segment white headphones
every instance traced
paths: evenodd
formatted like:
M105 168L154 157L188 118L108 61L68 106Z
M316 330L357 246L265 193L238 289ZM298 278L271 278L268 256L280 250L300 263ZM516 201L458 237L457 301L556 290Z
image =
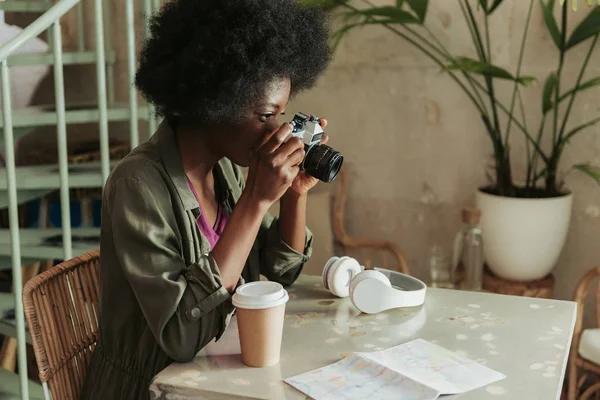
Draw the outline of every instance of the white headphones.
M327 262L322 272L323 286L333 294L339 297L349 297L356 308L365 313L372 314L394 308L418 306L424 304L427 284L418 279L399 272L378 268L371 270L365 270L356 259L349 257L332 257ZM395 289L393 286L403 289Z

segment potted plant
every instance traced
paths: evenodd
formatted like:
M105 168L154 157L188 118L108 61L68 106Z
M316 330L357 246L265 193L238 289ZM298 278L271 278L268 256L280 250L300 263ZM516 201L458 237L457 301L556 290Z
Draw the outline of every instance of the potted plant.
M591 0L586 0L590 8L583 20L572 30L567 27L568 2L560 0L560 12L555 13L556 0L530 0L522 37L518 62L514 74L496 65L492 61L489 21L505 0L456 0L456 6L460 7L477 53L477 58L451 54L426 25L429 0L397 0L393 6L376 6L367 0L350 2L346 0L303 0L318 5L339 16L339 28L334 35L334 49L344 36L353 29L369 25L376 25L398 36L415 47L444 70L466 94L480 115L483 130L489 137L493 150L493 172L488 174L491 183L477 189L477 206L482 210L481 227L484 235L486 263L495 274L505 279L528 281L542 278L552 270L564 246L570 222L573 196L564 183L565 176L572 171L581 171L600 184L600 168L588 163L580 163L564 168L560 163L564 148L575 138L600 121L600 115L573 125L568 124L574 101L580 92L600 87L600 77L583 79L600 34L600 6L591 6ZM540 4L547 29L556 47L557 60L555 69L549 68L544 80L540 104L541 122L536 128L528 124L521 95L537 78L521 74L522 64L533 7ZM587 47L574 87L566 88L563 82L563 67L572 48ZM526 169L517 175L523 179L515 179L511 161L511 145L515 131L525 141L527 157ZM510 81L513 85L510 97L506 102L498 98L494 84L499 80Z

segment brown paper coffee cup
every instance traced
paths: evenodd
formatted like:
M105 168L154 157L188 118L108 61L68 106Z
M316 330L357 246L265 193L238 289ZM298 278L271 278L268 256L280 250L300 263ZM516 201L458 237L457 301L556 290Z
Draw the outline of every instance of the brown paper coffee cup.
M274 365L279 363L285 310L285 304L274 307L265 309L245 309L239 308L237 312L238 324L242 361L245 365L256 367L264 367Z
M290 297L280 284L275 282L259 281L240 286L233 297L233 304L237 309L236 313L237 317L242 361L246 365L253 367L267 367L279 363L280 357L286 303Z

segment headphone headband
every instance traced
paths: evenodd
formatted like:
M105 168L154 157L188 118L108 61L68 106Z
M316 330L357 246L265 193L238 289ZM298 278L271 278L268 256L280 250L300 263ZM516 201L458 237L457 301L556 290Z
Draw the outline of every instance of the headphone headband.
M424 304L427 285L418 279L409 275L394 271L380 268L375 268L371 270L366 270L354 259L350 257L333 257L326 264L322 274L324 287L338 297L350 297L352 302L360 311L371 314L387 310L393 308L418 306Z
M417 306L424 303L427 286L424 282L412 276L395 271L375 267L374 270L375 270L384 274L389 280L392 286L395 287L397 292L401 292L404 296L406 305L403 307Z

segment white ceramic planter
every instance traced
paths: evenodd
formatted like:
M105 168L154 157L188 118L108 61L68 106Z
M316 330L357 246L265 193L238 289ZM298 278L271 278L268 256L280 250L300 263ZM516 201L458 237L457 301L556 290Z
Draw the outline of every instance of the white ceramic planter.
M477 190L477 206L481 211L481 227L484 244L484 253L486 262L491 271L498 276L505 279L519 281L530 281L543 278L553 269L563 248L570 225L572 206L572 194L556 198L534 199L509 198L487 194Z

